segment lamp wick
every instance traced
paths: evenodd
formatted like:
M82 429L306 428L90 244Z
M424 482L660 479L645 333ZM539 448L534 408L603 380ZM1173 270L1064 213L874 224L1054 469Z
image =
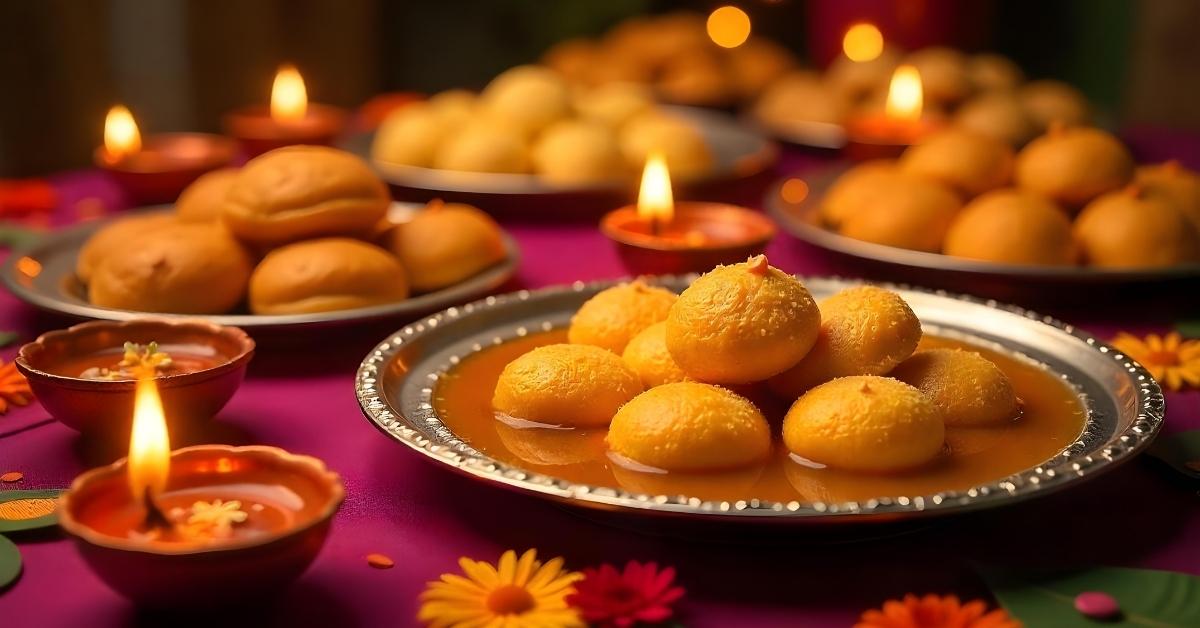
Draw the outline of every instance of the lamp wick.
M143 502L146 510L145 527L149 529L165 529L171 527L171 523L156 503L151 494L151 492L148 487L143 494Z

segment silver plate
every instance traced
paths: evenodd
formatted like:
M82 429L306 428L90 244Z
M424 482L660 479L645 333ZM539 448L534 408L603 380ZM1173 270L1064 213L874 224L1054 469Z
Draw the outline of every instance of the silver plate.
M1094 298L1096 287L1155 289L1166 284L1200 283L1200 264L1187 264L1166 268L1140 269L1111 269L1082 266L1063 267L994 263L906 249L862 241L844 236L821 226L818 215L822 198L833 182L849 168L841 165L799 177L809 185L809 193L799 204L784 201L781 190L788 177L777 182L769 188L764 199L764 207L783 229L804 242L873 269L884 279L896 278L936 287L1014 301L1073 300L1077 298Z
M412 166L375 160L370 155L374 132L351 136L342 146L368 160L386 181L396 186L436 193L463 193L497 195L520 195L547 196L594 193L627 193L635 184L635 180L623 179L589 185L557 185L530 174L483 173L452 171ZM693 122L712 150L715 161L713 170L693 183L749 177L765 170L777 160L778 149L772 141L725 114L693 107L659 105L664 109Z
M492 483L577 506L642 515L666 515L702 519L807 524L887 521L1001 506L1070 486L1112 468L1145 448L1161 427L1165 405L1160 388L1146 370L1129 358L1070 325L1011 306L892 285L914 309L926 329L1021 354L1044 365L1080 393L1088 412L1085 430L1078 440L1040 466L966 490L924 495L892 495L864 501L836 503L776 502L753 499L731 502L702 500L688 496L636 494L617 488L578 484L496 461L464 442L442 422L431 402L439 379L461 359L485 347L538 331L564 328L580 305L597 292L616 283L609 281L510 293L441 312L397 331L377 346L362 362L355 380L356 393L365 416L386 435L459 472ZM822 278L803 280L815 297L822 298L859 282ZM663 276L653 281L678 292L696 278Z
M845 127L841 124L835 123L800 120L782 121L774 121L763 118L752 111L745 114L746 122L764 134L786 143L802 147L833 150L843 149L848 143Z
M1 272L4 284L18 298L42 309L84 319L127 320L143 317L148 313L99 307L86 301L84 287L75 275L76 262L80 248L93 233L107 223L98 221L55 233L22 250L13 252L5 262ZM376 320L413 318L482 296L500 287L515 274L520 258L518 247L511 237L504 233L504 243L507 253L505 260L454 286L394 303L356 309L294 315L264 315L242 314L207 315L202 318L220 324L258 330L283 330L301 327L331 327ZM393 202L389 216L401 221L418 206ZM20 268L26 258L36 262L39 271L34 277ZM146 208L145 213L170 211L168 206ZM181 315L192 319L196 315Z

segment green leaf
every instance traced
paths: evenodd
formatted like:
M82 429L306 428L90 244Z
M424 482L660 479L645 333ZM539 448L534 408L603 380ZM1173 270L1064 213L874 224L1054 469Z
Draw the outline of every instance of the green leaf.
M980 570L995 597L1008 613L1028 626L1053 626L1057 628L1094 628L1098 626L1155 627L1200 626L1200 577L1175 572L1111 567L1098 567L1068 572L1023 572L984 568ZM1121 609L1121 616L1100 624L1078 612L1073 606L1076 595L1089 591L1103 592L1113 597Z
M0 536L0 591L4 590L9 585L17 579L21 572L22 568L21 556L18 547L5 537Z
M49 490L24 490L0 491L0 532L11 532L37 529L56 525L58 521L57 513L53 511L41 516L26 518L27 514L30 510L41 511L47 506L46 500L56 500L63 491L58 489Z
M1159 436L1147 451L1148 455L1163 461L1177 471L1190 478L1200 481L1200 430L1191 430L1167 436Z
M4 331L0 331L0 348L4 348L12 344L19 336L18 332Z
M1176 323L1175 328L1182 336L1190 338L1200 338L1200 320L1189 320L1185 321L1180 321Z

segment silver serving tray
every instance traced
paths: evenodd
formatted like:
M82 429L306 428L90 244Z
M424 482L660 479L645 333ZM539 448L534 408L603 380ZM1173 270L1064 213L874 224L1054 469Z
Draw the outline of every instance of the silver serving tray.
M406 165L372 159L370 149L375 134L371 132L351 136L342 143L342 147L362 157L371 163L384 180L396 186L434 193L467 193L474 194L551 196L596 193L625 193L636 186L636 179L627 178L587 185L565 185L555 184L533 174L484 173L453 171ZM686 183L701 183L749 177L765 170L774 164L778 156L778 148L771 140L726 114L694 107L658 105L663 109L693 122L712 150L715 162L713 170L702 178Z
M809 185L809 193L799 204L785 201L780 191L786 181L795 177L785 177L769 187L764 200L764 207L783 229L805 243L846 259L875 272L880 278L893 279L1011 301L1037 302L1094 298L1098 287L1125 289L1155 289L1164 285L1200 284L1200 264L1187 264L1166 268L1144 269L1110 269L1082 266L1062 267L995 263L911 250L868 242L847 237L821 226L818 216L820 204L827 190L849 167L843 164L800 176Z
M1037 467L966 490L924 495L884 495L865 501L834 503L760 500L706 501L684 495L640 495L617 488L577 484L494 460L462 440L442 422L431 402L440 378L459 361L483 348L534 332L566 327L577 308L593 294L617 282L608 281L505 294L447 310L394 332L366 356L357 373L354 387L364 414L385 435L454 470L483 481L572 505L633 515L663 515L705 520L817 524L893 521L1002 506L1078 484L1131 458L1150 443L1163 422L1164 401L1160 388L1147 371L1131 359L1080 330L1057 320L994 302L894 286L920 318L926 331L991 346L1040 362L1076 389L1087 409L1086 428L1078 440ZM839 279L811 278L803 280L818 300L857 283ZM677 292L687 286L696 276L664 276L651 280Z
M32 245L9 255L0 272L5 285L16 297L41 309L83 319L128 320L152 314L156 316L177 316L173 315L104 308L87 303L84 286L75 275L76 262L80 248L92 234L109 221L98 221L51 234ZM519 250L514 240L506 232L503 237L507 255L503 261L454 286L394 303L355 309L305 314L277 315L231 314L201 316L215 323L263 331L298 328L343 326L384 319L412 319L444 308L450 305L476 299L500 287L515 274L520 258ZM401 221L420 205L393 202L389 212L393 220ZM170 211L170 206L159 206L140 210L146 213ZM35 275L26 271L31 266L39 270ZM177 315L195 319L197 315ZM27 259L37 263L22 262Z

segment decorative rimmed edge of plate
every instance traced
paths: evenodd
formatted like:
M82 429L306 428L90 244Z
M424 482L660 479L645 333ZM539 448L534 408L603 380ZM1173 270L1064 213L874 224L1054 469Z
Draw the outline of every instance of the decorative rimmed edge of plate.
M431 332L444 322L538 296L599 289L620 283L624 278L521 291L495 296L449 309L402 328L375 347L362 362L355 376L355 392L364 415L380 430L413 449L469 475L525 491L552 497L581 506L644 510L683 515L797 519L854 516L885 519L893 515L928 515L979 509L998 504L1000 499L1021 500L1065 487L1072 478L1101 472L1147 448L1162 426L1166 402L1159 386L1147 370L1134 360L1070 324L1015 306L977 297L892 283L876 283L884 287L954 299L1011 313L1036 322L1047 324L1080 340L1116 362L1135 382L1137 415L1126 429L1113 435L1108 444L1094 454L1083 454L1101 438L1088 396L1081 396L1088 416L1083 434L1058 454L1034 468L964 490L938 492L930 495L885 497L838 503L759 500L704 500L683 495L652 495L572 482L502 463L483 454L455 435L438 417L431 402L435 382L455 360L429 375L430 381L423 386L414 424L424 423L436 431L439 443L404 423L382 399L384 393L377 388L379 371L404 344ZM696 274L679 276L665 275L647 279L665 283L694 281ZM862 283L858 280L835 277L799 277L803 280L823 280ZM540 330L550 331L552 325L544 320Z

